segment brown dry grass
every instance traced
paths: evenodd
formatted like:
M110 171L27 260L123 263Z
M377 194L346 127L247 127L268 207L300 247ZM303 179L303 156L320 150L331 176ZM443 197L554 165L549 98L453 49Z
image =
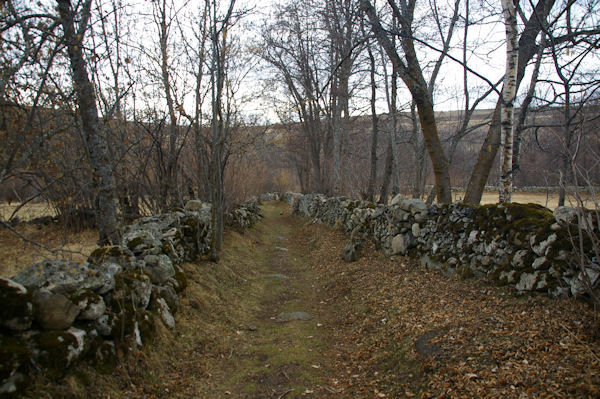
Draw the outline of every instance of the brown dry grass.
M513 195L513 202L526 204L531 203L542 205L552 210L558 206L558 193L532 192L515 192ZM493 204L498 203L499 194L498 191L487 191L483 193L481 204ZM460 201L464 196L464 191L453 191L453 201ZM576 206L577 204L575 200L572 196L567 196L566 201L566 206ZM586 206L590 205L592 203L588 202Z
M45 203L36 203L30 202L22 207L16 214L21 221L28 221L39 217L48 216L56 216L56 211L52 207ZM17 202L7 203L0 203L0 216L5 220L10 217L13 213L21 204Z
M5 228L0 228L0 276L10 277L34 263L47 259L63 259L80 261L85 260L96 246L97 234L95 230L89 229L77 232L67 230L56 224L45 225L29 224L18 224L15 229L22 235L31 241L39 243L56 252L50 252L32 243L27 242L18 237L12 232Z

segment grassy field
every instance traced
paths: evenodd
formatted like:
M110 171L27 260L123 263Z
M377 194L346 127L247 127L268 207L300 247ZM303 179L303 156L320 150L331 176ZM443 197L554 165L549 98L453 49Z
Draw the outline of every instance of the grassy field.
M48 259L61 259L83 261L88 257L92 250L96 248L97 232L91 229L80 231L73 231L69 229L65 229L59 224L54 223L44 224L35 224L21 223L14 227L15 231L25 239L17 236L14 232L4 228L0 228L0 276L10 277L27 267L31 264ZM55 210L45 203L29 203L17 211L16 215L20 221L30 221L38 217L55 216ZM0 202L0 214L3 220L9 218L20 204L14 202L10 204Z
M46 216L56 216L56 213L54 209L46 203L36 203L30 202L17 211L16 216L22 221L29 221L36 218ZM3 202L0 205L0 216L6 221L21 204L14 202L10 204Z
M515 192L513 195L513 202L518 203L532 203L541 205L553 210L558 206L558 193L548 192L550 193L540 192ZM498 203L499 194L498 191L487 191L483 193L481 204L491 204ZM453 201L460 201L464 196L464 191L453 191ZM576 206L576 202L574 198L569 195L566 200L566 206Z

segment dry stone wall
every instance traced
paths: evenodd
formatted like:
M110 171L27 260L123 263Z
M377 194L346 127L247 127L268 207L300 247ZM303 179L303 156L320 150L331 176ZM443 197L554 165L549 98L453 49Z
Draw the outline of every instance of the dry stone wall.
M143 218L123 229L121 245L96 248L86 262L51 260L34 264L11 278L0 278L0 396L18 395L27 382L27 376L32 369L43 369L52 375L59 375L84 356L100 366L109 366L115 361L117 349L126 352L151 341L155 322L160 321L172 330L176 327L173 315L178 308L178 296L186 286L186 277L181 265L210 252L211 233L211 205L200 201L188 201L184 209L176 209L169 213ZM229 226L245 229L262 217L257 201L250 201L225 216Z
M584 238L583 247L589 260L582 265L579 252L573 249L579 247L576 209L560 207L553 213L546 208L533 204L505 204L474 206L459 203L428 206L420 200L395 197L388 206L343 197L329 198L319 194L306 194L288 193L282 196L296 214L313 218L319 222L337 226L352 236L342 255L349 261L356 259L362 241L370 239L387 255L414 255L420 257L423 266L444 271L447 275L486 275L497 283L513 285L520 292L541 292L556 297L578 296L586 293L586 281L596 289L600 288L600 260L593 256L591 242ZM596 220L593 232L598 236L598 225Z

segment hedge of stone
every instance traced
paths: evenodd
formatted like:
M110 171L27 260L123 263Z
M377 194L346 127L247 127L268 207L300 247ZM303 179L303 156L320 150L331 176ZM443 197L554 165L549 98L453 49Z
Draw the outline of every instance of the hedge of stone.
M395 197L388 206L343 197L330 198L317 194L286 193L281 199L289 203L294 213L313 218L317 221L339 227L352 236L342 254L347 261L356 260L364 239L371 239L386 255L405 255L410 254L420 257L423 266L442 270L449 275L486 275L499 284L508 284L523 292L541 292L556 297L577 296L585 294L588 282L595 289L600 289L600 260L595 255L592 244L587 235L582 241L586 260L581 261L576 209L561 206L553 212L543 206L532 204L503 204L472 206L460 203L428 206L420 200ZM599 238L597 214L587 214L593 224L597 243Z
M91 360L101 367L114 365L117 351L127 352L150 342L155 330L154 324L159 320L171 329L175 328L174 314L178 306L178 294L186 287L186 277L181 264L195 259L210 252L211 232L211 205L194 200L188 202L184 209L176 209L168 213L144 218L124 228L122 232L122 244L96 248L86 262L52 260L36 263L11 278L0 278L0 395L17 395L27 383L27 377L34 368L57 376L82 358ZM229 225L240 228L248 228L261 217L257 201L252 201L237 208L225 217Z

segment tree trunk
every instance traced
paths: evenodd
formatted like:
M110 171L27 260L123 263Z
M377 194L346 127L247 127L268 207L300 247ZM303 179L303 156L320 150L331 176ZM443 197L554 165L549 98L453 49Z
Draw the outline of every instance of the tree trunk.
M178 202L177 185L177 160L178 156L177 145L177 119L173 97L169 70L168 40L169 36L167 16L166 0L162 0L160 4L157 5L159 14L159 21L157 21L160 29L159 39L160 49L160 57L161 79L165 96L169 118L169 136L168 141L169 145L166 158L166 175L163 183L164 196L163 211L166 211L169 207Z
M379 20L373 7L368 0L362 0L361 4L370 21L372 30L393 64L397 69L401 78L408 88L417 107L422 131L428 153L432 162L435 179L438 202L443 203L452 203L451 187L447 161L439 138L433 105L429 91L416 55L410 23L412 19L412 10L404 11L410 15L400 15L401 27L401 43L404 53L406 65L398 54L395 47L389 39Z
M501 141L503 149L501 155L502 163L501 183L499 193L499 202L504 203L508 203L512 202L513 183L513 168L512 164L513 146L514 120L514 104L517 82L516 83L518 55L518 34L516 14L516 9L512 0L502 0L503 15L505 21L506 43L506 61L505 74L502 95L501 130Z
M82 125L83 140L88 154L94 177L93 183L97 194L95 211L99 237L98 245L115 244L119 242L119 235L117 229L117 209L115 201L115 181L112 168L109 161L105 135L100 126L94 90L89 78L82 50L82 43L89 20L91 4L91 0L86 0L83 5L78 30L75 29L75 15L69 0L58 0L57 2L71 69L71 73Z
M381 203L386 204L388 195L390 182L392 175L393 163L394 159L393 154L392 140L390 136L388 139L388 143L386 155L385 166L383 180L380 192L380 197L378 202Z
M490 125L487 136L479 153L478 159L470 177L465 196L464 202L470 204L479 204L500 144L500 137L501 133L500 124L501 119L500 114L501 99L499 99L496 106ZM518 43L518 54L516 88L518 88L523 78L526 66L537 51L535 40L542 28L541 23L546 20L550 10L554 4L556 0L539 0L532 14L526 24Z
M371 108L372 128L372 135L370 157L370 174L367 193L367 198L370 202L375 200L375 185L377 174L377 157L378 135L378 119L376 107L376 102L377 98L376 93L376 86L375 67L376 69L375 59L370 47L367 47L370 61L371 96L370 103Z

